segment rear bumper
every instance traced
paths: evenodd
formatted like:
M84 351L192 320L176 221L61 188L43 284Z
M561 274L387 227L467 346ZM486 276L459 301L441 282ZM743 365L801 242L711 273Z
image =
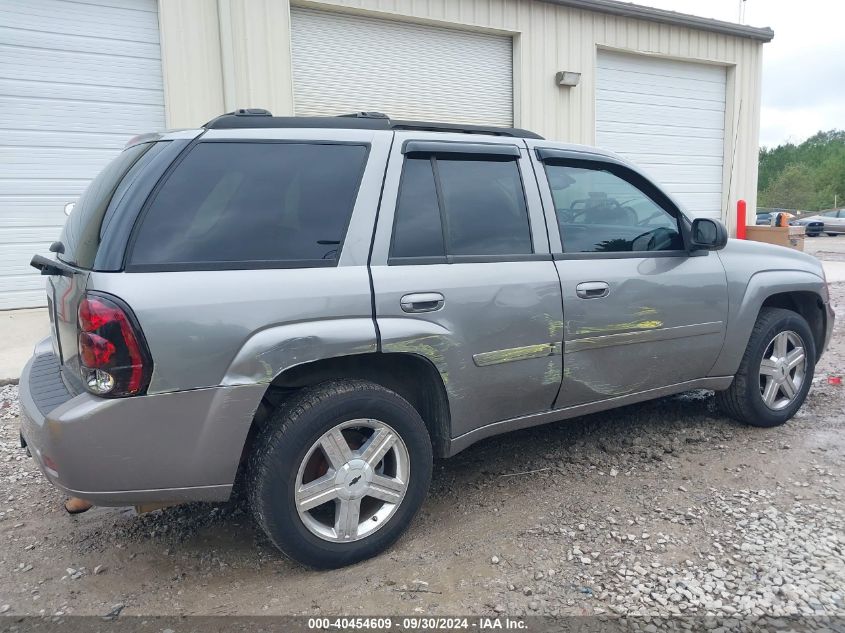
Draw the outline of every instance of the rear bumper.
M69 495L86 499L98 505L113 506L158 502L221 501L229 497L250 425L266 386L256 385L211 388L119 399L103 399L87 393L72 396L65 388L47 338L37 346L20 379L21 433L33 457L48 480Z

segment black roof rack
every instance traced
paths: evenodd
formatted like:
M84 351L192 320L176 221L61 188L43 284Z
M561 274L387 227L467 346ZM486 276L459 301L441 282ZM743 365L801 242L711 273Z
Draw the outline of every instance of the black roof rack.
M387 115L377 112L360 112L330 117L275 117L267 110L251 108L239 110L219 116L202 126L206 129L280 128L320 128L343 129L400 130L409 130L494 135L518 138L542 139L543 137L524 129L499 127L404 120L391 120Z

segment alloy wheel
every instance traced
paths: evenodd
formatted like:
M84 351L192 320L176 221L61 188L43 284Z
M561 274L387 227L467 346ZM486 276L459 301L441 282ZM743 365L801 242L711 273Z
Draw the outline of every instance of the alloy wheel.
M308 451L298 470L294 497L298 514L306 528L321 539L334 542L351 542L367 537L385 525L398 508L407 491L410 468L409 453L401 437L388 425L376 419L354 419L337 425L321 436Z
M800 336L793 331L783 331L774 336L765 349L759 370L760 388L761 397L766 406L773 410L781 410L793 402L798 395L804 382L807 362L804 343Z

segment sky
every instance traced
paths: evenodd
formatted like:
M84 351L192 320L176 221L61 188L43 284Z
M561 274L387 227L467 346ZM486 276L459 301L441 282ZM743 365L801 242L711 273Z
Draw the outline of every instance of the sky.
M764 146L772 147L789 141L799 143L820 130L845 129L845 0L745 0L745 24L753 26L770 26L775 34L773 41L764 45L763 80L760 143ZM733 22L739 22L740 0L634 0L636 4L651 6Z

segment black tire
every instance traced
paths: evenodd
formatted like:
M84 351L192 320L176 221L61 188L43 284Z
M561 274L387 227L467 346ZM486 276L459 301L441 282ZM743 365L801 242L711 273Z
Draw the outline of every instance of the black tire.
M837 233L829 233L829 232L825 234L830 237L836 237L837 235Z
M790 310L766 307L761 310L752 332L745 352L733 382L728 389L716 394L716 401L721 410L730 417L753 426L768 428L781 425L790 420L802 405L811 386L816 358L816 353L813 336L807 321L800 315ZM782 409L774 410L766 405L761 394L760 369L764 354L769 344L779 332L792 331L800 337L803 343L807 362L803 381L792 402Z
M404 399L394 392L370 382L353 380L327 382L301 390L274 412L263 431L256 439L255 448L250 458L248 481L250 502L255 519L275 546L288 557L312 568L331 569L346 566L375 556L393 544L407 528L423 503L430 483L433 462L431 441L425 425L417 411ZM410 459L410 471L405 494L393 513L378 530L361 539L350 542L335 542L324 539L312 533L300 517L295 502L295 490L299 468L312 446L328 431L340 423L360 418L373 418L388 424L403 441Z

